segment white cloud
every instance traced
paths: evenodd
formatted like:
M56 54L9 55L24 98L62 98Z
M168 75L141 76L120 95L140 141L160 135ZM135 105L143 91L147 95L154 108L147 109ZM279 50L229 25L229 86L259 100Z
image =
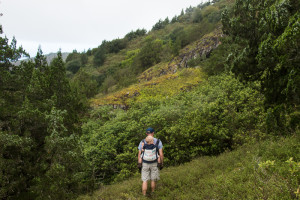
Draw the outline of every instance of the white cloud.
M148 30L160 19L167 17L171 18L176 15L180 14L181 9L185 9L191 5L195 6L201 3L201 0L144 0L48 0L1 0L0 11L3 15L0 19L0 23L3 25L4 33L10 40L14 35L19 43L29 52L31 56L34 56L40 44L45 54L52 52L57 52L60 48L64 51L70 52L74 49L81 51L96 47L101 44L101 40L111 40L117 38L122 38L126 33L139 28L145 28Z

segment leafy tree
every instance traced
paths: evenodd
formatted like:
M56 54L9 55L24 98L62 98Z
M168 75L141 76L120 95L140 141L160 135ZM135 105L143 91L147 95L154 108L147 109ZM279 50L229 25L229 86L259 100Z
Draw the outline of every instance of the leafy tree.
M153 65L160 62L160 53L162 50L162 41L160 40L153 40L153 38L151 37L147 37L145 40L145 44L140 51L136 57L135 64L137 68L137 72L138 71L144 70Z
M21 95L17 95L19 88L17 88L20 83L21 79L22 69L19 68L13 65L12 62L16 61L24 55L28 55L25 52L22 47L17 48L17 42L14 37L12 41L9 45L9 41L5 36L4 39L1 35L0 40L0 130L9 130L14 128L12 121L14 121L14 115L17 111L17 106L20 106L20 102L23 100ZM23 82L22 92L24 92L24 88L29 82ZM18 103L18 105L14 106L9 103L14 102ZM0 26L0 34L2 34L2 26ZM31 73L32 67L29 71L29 75Z
M192 13L194 10L195 9L191 6L187 8L186 7L185 13Z
M103 65L104 62L106 57L106 52L104 48L99 47L95 52L94 54L94 58L93 61L95 66L99 66Z
M121 50L125 48L127 44L126 40L122 39L115 39L111 41L106 43L105 46L106 52L109 53L117 53Z
M147 33L146 29L137 29L136 31L132 31L125 35L125 40L126 38L129 42L130 41L136 38L143 36Z
M69 54L67 58L66 59L66 69L74 74L82 67L86 65L88 61L88 57L87 53L83 52L82 53L78 53L77 50L73 50L73 52Z
M164 24L162 20L160 18L159 20L152 28L152 30L159 30L164 28Z
M35 64L35 68L37 68L41 70L43 70L43 68L44 68L48 65L46 57L44 56L42 50L40 46L39 45L38 51L35 58L34 59Z
M66 63L67 62L78 59L80 57L80 53L76 51L78 50L75 50L77 49L73 50L73 52L68 55L66 59Z
M299 104L298 100L291 100L290 96L294 96L295 92L299 90L298 78L299 74L297 65L298 55L294 53L295 49L299 48L299 39L297 35L297 31L299 11L300 6L299 1L289 1L287 0L280 2L273 0L261 1L255 0L247 1L237 0L232 13L224 12L222 18L224 33L231 35L238 44L243 47L242 51L234 52L231 54L232 60L231 69L241 80L252 81L261 81L261 89L265 95L268 105L285 103L290 104ZM283 44L290 45L288 49L284 51ZM291 33L291 30L296 31L296 33ZM232 19L229 15L233 15ZM292 84L292 89L290 90Z
M176 22L178 22L178 17L175 15L171 20L170 24L171 23L172 24Z
M45 139L44 150L47 153L42 157L40 162L44 164L40 166L43 173L33 178L34 185L32 185L30 189L34 192L38 199L43 199L47 198L52 199L73 199L77 195L76 193L80 186L81 180L84 178L82 173L77 173L83 171L84 167L84 163L80 148L76 134L72 134L70 135L67 129L64 125L64 116L66 116L66 111L57 110L54 106L49 113L44 116L48 123L47 131L48 135Z
M98 83L97 82L93 76L87 73L82 70L80 70L74 77L72 80L72 87L75 87L77 91L85 99L93 97L97 92L97 87Z
M203 18L201 9L197 8L193 13L192 18L192 22L197 23L201 22Z
M110 76L106 77L104 81L103 82L101 87L104 93L107 93L111 87L116 85L117 83L117 82L111 74Z
M81 66L81 62L80 61L76 59L77 60L73 60L66 63L66 68L67 70L73 72L71 73L76 74L78 70L79 70Z
M16 60L26 52L21 48L16 48L16 42L15 38L9 46L7 38L0 37L0 42L1 46L0 79L0 162L1 169L0 188L0 199L39 199L52 198L61 198L65 199L72 198L80 192L83 184L79 179L81 179L79 174L83 174L85 163L80 150L77 138L80 133L78 129L78 115L84 111L75 94L71 91L68 80L66 78L66 71L62 57L59 51L58 56L49 66L39 47L35 61L22 62L20 66L15 66L11 63ZM55 133L59 133L59 137L55 137Z
M83 52L82 54L81 52L80 60L82 65L86 65L88 62L88 57L87 53Z

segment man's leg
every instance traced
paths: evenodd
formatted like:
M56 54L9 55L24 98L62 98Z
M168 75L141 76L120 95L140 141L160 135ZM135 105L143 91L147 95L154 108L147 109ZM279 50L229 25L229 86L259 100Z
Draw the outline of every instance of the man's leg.
M150 180L150 169L148 164L147 163L143 163L143 165L141 173L141 178L143 182L142 185L142 191L143 195L146 195L147 190L148 180Z
M143 181L142 186L142 191L143 195L146 195L148 182L147 181Z
M151 191L154 192L155 190L156 185L156 181L151 180Z

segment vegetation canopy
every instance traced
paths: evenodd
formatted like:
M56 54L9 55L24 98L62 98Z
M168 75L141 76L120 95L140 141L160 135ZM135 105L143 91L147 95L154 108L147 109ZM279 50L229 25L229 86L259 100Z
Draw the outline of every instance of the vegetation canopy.
M0 199L144 199L140 191L140 181L137 165L138 144L144 138L147 126L156 129L155 136L162 141L165 156L164 165L157 191L151 199L299 199L299 167L300 77L299 56L300 4L298 0L214 0L184 9L172 18L160 19L150 30L138 29L111 41L104 40L100 45L85 52L72 51L63 62L61 51L49 64L39 47L35 58L16 65L15 61L28 54L22 47L18 48L16 38L10 42L3 34L0 27Z

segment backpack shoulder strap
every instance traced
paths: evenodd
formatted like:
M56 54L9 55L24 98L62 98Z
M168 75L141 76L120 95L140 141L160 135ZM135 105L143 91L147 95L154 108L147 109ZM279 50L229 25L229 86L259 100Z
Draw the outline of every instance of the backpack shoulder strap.
M156 146L158 155L159 155L159 151L158 147L160 140L158 138L155 145Z
M142 150L145 144L145 140L144 138L141 142L142 142L141 146L142 144Z
M160 141L158 138L155 145L158 146Z

